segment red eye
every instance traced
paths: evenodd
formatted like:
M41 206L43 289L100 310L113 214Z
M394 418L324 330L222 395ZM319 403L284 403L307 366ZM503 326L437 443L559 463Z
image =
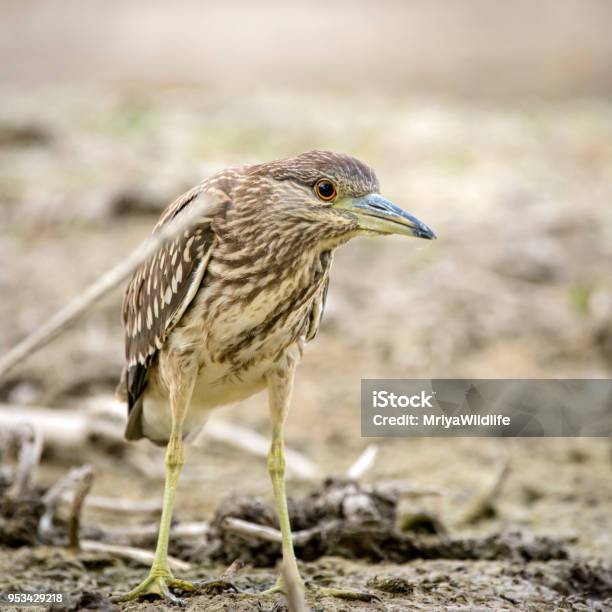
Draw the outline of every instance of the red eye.
M315 193L321 200L326 201L330 201L334 199L337 195L337 191L335 185L330 181L325 179L321 179L316 183L315 188Z

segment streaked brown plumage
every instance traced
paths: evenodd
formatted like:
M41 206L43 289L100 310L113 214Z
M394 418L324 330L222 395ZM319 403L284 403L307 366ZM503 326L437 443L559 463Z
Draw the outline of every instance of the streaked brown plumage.
M284 490L282 447L282 429L289 402L294 372L304 343L315 337L324 309L334 249L356 235L398 233L433 238L433 233L423 224L379 196L377 176L368 166L349 156L316 150L291 159L221 171L175 201L163 214L156 228L172 221L189 207L202 206L202 216L189 230L165 245L136 271L126 291L123 310L126 335L126 365L122 383L129 408L127 439L146 437L158 443L169 443L167 493L172 499L182 460L181 438L200 429L210 408L246 398L268 385L274 431L269 464L279 511L285 560L297 574L290 537ZM166 518L169 526L171 500L160 530L157 559L149 579L127 597L151 591L172 599L168 586L182 586L170 574L162 551Z

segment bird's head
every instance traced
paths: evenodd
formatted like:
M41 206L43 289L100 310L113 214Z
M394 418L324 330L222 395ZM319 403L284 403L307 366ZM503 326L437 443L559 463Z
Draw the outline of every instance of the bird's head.
M312 151L293 158L253 167L253 173L270 178L270 207L267 211L277 218L283 217L285 222L299 225L304 232L318 232L319 239L341 242L355 235L385 235L396 234L434 240L435 235L429 227L412 215L380 195L378 180L373 170L361 161L347 155L323 151Z

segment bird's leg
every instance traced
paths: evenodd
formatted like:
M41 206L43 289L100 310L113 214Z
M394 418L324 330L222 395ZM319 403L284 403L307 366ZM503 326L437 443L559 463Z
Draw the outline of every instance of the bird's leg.
M174 604L181 605L185 603L170 591L170 588L178 588L185 591L196 591L196 587L190 582L174 578L168 563L168 548L172 514L177 484L184 461L182 434L182 424L191 398L196 374L188 369L181 371L181 367L172 367L165 364L169 371L170 405L172 413L172 427L165 458L166 466L166 476L162 512L154 560L148 576L144 581L126 594L112 598L116 602L129 601L148 594L155 594Z
M286 576L294 583L303 589L303 582L300 576L294 551L287 503L285 481L284 430L284 425L287 415L292 391L296 360L288 355L268 376L267 380L272 426L272 438L268 458L268 470L271 478L275 499L278 519L281 531L283 562ZM267 592L274 592L282 590L284 585L282 576L280 576L275 586Z
M284 430L284 426L290 403L297 360L289 355L268 377L268 388L272 425L272 439L268 459L268 468L272 482L281 534L284 574L293 583L303 590L304 584L299 572L293 546L287 503L285 481ZM374 594L348 589L320 587L308 584L308 589L323 597L327 596L353 600L370 601L378 599ZM275 586L263 593L268 594L286 590L282 574L278 579Z

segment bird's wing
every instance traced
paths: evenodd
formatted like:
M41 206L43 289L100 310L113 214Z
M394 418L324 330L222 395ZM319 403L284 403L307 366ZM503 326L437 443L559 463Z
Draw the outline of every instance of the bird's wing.
M123 318L125 329L126 366L124 372L124 381L129 414L137 403L146 387L149 369L156 354L162 347L173 327L178 323L200 287L216 240L213 228L213 219L222 211L229 201L229 195L222 189L204 183L174 201L164 212L153 233L153 238L160 227L177 219L183 211L193 210L193 206L202 206L202 215L187 229L179 233L177 237L161 245L155 253L136 270L125 292L123 303Z
M332 253L326 250L321 256L320 264L322 269L323 277L322 285L315 298L310 313L308 327L305 337L306 341L308 342L314 339L318 331L323 315L326 303L329 284L329 276L332 260Z

